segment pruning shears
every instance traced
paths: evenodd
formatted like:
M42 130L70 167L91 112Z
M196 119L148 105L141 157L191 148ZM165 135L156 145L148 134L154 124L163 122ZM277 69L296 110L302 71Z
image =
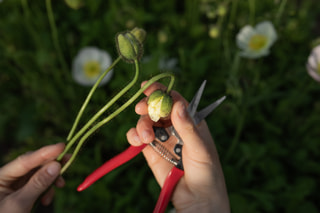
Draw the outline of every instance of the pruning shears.
M166 178L153 213L163 213L166 209L176 185L184 174L183 162L182 157L183 141L173 126L172 125L166 128L160 127L153 127L155 138L149 145L160 155L169 162L174 165ZM144 144L140 146L131 146L121 153L106 162L92 173L78 186L77 190L82 191L87 188L100 178L116 168L132 159L142 151L148 144ZM206 83L206 79L200 87L190 103L189 104L187 110L195 125L197 125L225 100L226 96L222 97L198 112L196 111L200 101ZM174 140L171 139L173 136Z

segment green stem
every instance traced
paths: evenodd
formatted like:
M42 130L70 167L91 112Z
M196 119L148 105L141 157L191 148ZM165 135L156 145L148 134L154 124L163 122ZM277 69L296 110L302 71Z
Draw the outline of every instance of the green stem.
M239 106L240 104L240 107L243 103L242 99L243 99L241 88L239 84L239 78L238 74L240 61L240 56L239 52L234 56L233 63L231 69L228 83L227 87L233 94L237 100L237 105ZM245 117L245 112L241 113L241 112L237 106L237 112L236 114L240 115L237 124L235 135L232 142L230 147L227 152L226 157L226 162L231 157L234 152L235 148L236 148L243 128Z
M235 20L238 4L238 0L234 0L230 2L232 2L231 12L230 13L229 26L230 24L232 25L236 22L233 20Z
M231 69L230 74L228 81L228 86L230 92L231 90L231 94L237 99L237 104L241 105L243 96L242 93L242 89L239 82L239 69L241 56L240 58L240 52L237 52L235 56L234 57Z
M236 132L230 147L229 148L226 154L225 161L226 162L228 161L234 152L238 144L241 133L243 129L245 118L245 113L241 114L237 124Z
M68 143L66 147L63 152L59 155L57 159L58 161L62 159L62 158L73 145L76 141L93 123L94 122L113 104L125 93L135 84L138 78L139 74L139 65L137 60L136 59L135 64L136 70L135 75L132 81L124 88L112 99L102 108L87 122L85 126L80 129L75 135Z
M250 21L251 25L254 25L255 9L255 0L249 0L249 4L250 16Z
M65 61L64 60L59 42L57 30L54 19L54 17L52 9L51 0L46 0L46 6L48 15L49 23L50 25L53 42L58 55L59 60L63 70L65 71L67 70L67 66Z
M173 87L174 83L174 75L172 75L171 79L168 86L166 91L168 95L170 93Z
M30 16L28 4L26 0L21 0L22 6L25 14L28 19Z
M74 151L74 152L71 157L61 170L62 175L71 164L74 160L80 149L87 138L98 129L104 125L116 116L134 102L151 84L161 79L161 78L170 77L171 79L169 85L171 88L174 82L174 75L173 75L169 73L162 73L150 79L141 89L137 91L137 93L132 96L129 100L106 118L101 121L91 128L80 140Z
M282 1L279 8L277 13L276 16L276 22L275 20L276 24L278 24L284 10L285 6L287 2L287 0L282 0Z
M99 85L100 83L103 79L113 68L121 59L121 57L118 57L104 72L99 78L91 89L87 97L78 113L78 114L68 135L67 140L68 141L70 140L73 135L76 128L83 113L92 96L96 89Z
M236 76L237 76L238 70L239 70L240 58L240 52L237 52L234 57L231 69L231 75Z

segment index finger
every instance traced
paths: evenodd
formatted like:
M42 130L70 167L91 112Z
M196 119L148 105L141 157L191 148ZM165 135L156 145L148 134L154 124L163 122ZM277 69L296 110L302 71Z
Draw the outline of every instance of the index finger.
M57 158L57 157L63 150L65 146L63 143L57 143L59 144L45 146L31 153L28 153L20 156L14 160L3 166L0 170L0 179L3 179L7 181L10 181L22 176L23 176L29 172L33 169L44 164Z

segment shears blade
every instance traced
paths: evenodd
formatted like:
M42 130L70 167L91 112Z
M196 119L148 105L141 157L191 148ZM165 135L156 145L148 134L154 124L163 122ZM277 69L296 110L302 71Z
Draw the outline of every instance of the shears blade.
M203 92L206 84L206 80L204 80L197 92L194 96L190 103L189 104L188 108L187 109L190 116L193 117L195 114L201 98Z
M194 122L196 125L205 118L217 107L225 100L226 96L224 96L222 97L216 101L211 104L200 111L195 113L193 117Z

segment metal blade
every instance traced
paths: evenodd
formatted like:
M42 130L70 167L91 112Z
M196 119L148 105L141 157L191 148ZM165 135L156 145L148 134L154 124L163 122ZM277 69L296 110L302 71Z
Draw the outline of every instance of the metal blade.
M206 117L218 106L225 100L226 96L224 96L222 97L208 106L203 109L199 112L195 114L193 118L196 125Z
M204 80L197 92L193 98L191 102L190 102L187 110L188 110L190 116L193 117L195 115L197 107L198 107L202 94L204 90L204 88L206 84L206 80Z

